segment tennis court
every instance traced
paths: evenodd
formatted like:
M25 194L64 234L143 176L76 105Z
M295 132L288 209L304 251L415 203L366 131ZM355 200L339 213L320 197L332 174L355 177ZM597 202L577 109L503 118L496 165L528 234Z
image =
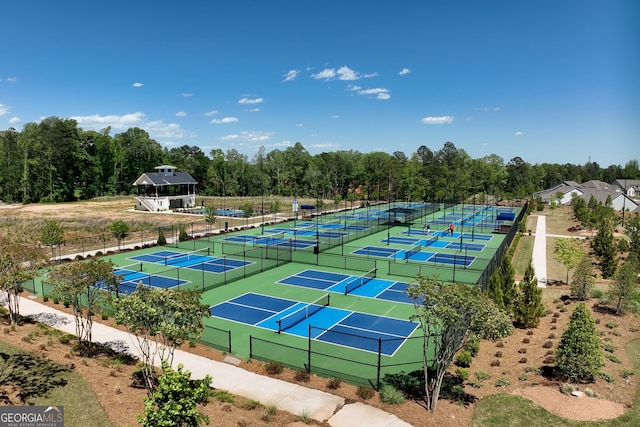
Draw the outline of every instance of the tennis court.
M436 231L430 233L436 235L440 237L449 238L460 238L461 235L463 239L473 240L490 241L495 237L490 234L486 234L470 232L455 232L451 236L448 231ZM402 232L403 234L414 235L428 235L429 233L423 230L419 229L412 229L410 230L406 230Z
M181 285L187 283L187 281L155 274L150 274L130 269L126 267L116 267L114 270L114 274L119 278L118 291L123 294L129 294L134 292L139 284L149 287L164 288L169 288Z
M320 300L308 303L254 293L247 293L211 307L210 311L211 315L220 318L302 337L308 337L310 333L312 339L355 349L378 353L378 342L382 342L381 354L392 356L401 346L408 337L412 335L418 326L415 322L330 307L328 295Z
M274 246L298 249L306 249L315 246L317 242L314 240L290 238L285 238L280 234L264 235L244 235L230 236L223 239L224 242L239 243L244 245L265 246Z
M379 257L392 258L404 251L401 249L386 247L366 246L351 252L352 254L368 256Z
M140 255L129 258L138 261L184 268L220 274L238 268L242 268L253 263L251 262L230 259L226 257L222 258L209 255L210 249L206 248L198 251L188 252L180 252L164 250Z
M282 279L275 283L327 291L331 292L378 299L411 304L413 302L406 293L408 287L408 283L376 278L376 271L370 271L361 276L354 276L346 274L325 271L312 269L308 269Z

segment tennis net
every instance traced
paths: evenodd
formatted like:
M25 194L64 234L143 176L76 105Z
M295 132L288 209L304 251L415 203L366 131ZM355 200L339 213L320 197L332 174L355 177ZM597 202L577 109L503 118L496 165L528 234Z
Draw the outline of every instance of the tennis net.
M210 248L203 248L194 251L172 255L165 257L164 262L165 265L172 265L186 263L196 263L202 261L202 259L208 257L210 254Z
M278 333L286 330L294 326L318 312L323 308L330 305L330 295L326 294L309 304L296 311L289 314L277 320L278 328Z
M143 263L141 262L137 262L132 264L124 266L113 266L113 271L116 276L120 275L120 276L128 274L132 272L138 272L143 271Z
M254 245L264 245L271 246L280 244L285 242L284 233L282 232L279 232L266 235L262 235L254 236Z
M404 254L404 259L407 260L408 260L414 255L421 251L421 246L419 242L418 244L412 247L412 249L406 250Z
M377 277L377 268L374 268L363 275L355 278L349 281L345 285L345 295L362 286L373 279Z
M424 246L429 246L433 244L434 242L438 241L439 238L437 234L433 234L432 236L424 240Z
M308 225L310 226L296 228L292 231L294 231L294 235L297 239L298 236L315 236L316 232L316 225Z

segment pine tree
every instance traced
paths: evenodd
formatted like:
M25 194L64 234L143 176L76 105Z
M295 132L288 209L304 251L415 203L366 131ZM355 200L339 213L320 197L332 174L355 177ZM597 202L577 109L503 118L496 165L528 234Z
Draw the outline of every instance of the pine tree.
M593 275L592 267L590 259L586 256L583 256L576 268L570 287L571 297L583 301L589 298L595 282Z
M603 277L608 278L613 277L617 266L616 255L616 246L612 228L611 222L605 218L601 218L599 222L599 227L598 232L594 238L592 243L592 247L600 261L600 265Z
M514 312L514 308L518 295L518 291L514 276L515 272L510 259L508 256L504 256L501 261L500 271L503 297L504 308L508 313L513 314Z
M621 267L617 269L613 282L610 286L607 294L608 298L612 303L614 305L616 314L620 315L625 311L634 292L637 288L637 278L640 273L640 263L636 254L632 252Z
M504 310L504 299L503 295L501 278L500 270L498 269L491 275L489 279L487 291L487 295L493 300L498 307Z
M601 342L596 329L596 325L589 311L584 303L579 303L571 316L568 327L563 334L560 343L556 352L556 365L563 377L571 381L592 381L599 371L604 365L604 360L601 348Z
M525 272L523 280L520 283L520 292L517 297L514 309L514 317L516 326L524 328L529 328L536 327L544 314L545 308L542 299L542 289L537 287L537 280L534 273L534 269L531 261Z

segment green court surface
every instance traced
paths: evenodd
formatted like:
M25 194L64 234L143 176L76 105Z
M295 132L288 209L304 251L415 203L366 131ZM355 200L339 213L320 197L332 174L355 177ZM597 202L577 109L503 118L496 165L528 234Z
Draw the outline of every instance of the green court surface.
M446 283L456 282L482 285L487 278L487 266L499 265L498 254L504 253L506 235L494 231L500 224L491 219L498 215L494 207L459 205L445 209L439 204L379 205L378 206L296 220L268 227L252 229L160 247L153 247L107 256L112 262L128 271L133 282L141 281L153 286L201 289L203 302L211 307L225 307L227 315L205 318L204 343L240 357L277 361L296 369L305 368L324 376L341 378L352 383L378 385L385 373L407 372L422 368L422 337L420 329L415 329L409 337L395 337L393 329L380 335L354 327L318 326L323 310L303 320L295 328L296 334L246 323L241 316L281 319L286 313L274 305L260 308L237 305L232 311L228 309L230 302L244 295L265 296L267 301L289 301L308 304L330 293L330 308L339 313L351 313L355 316L371 315L382 322L408 321L415 312L414 306L402 291L420 275L433 278ZM456 221L454 234L439 234L436 242L427 242L429 236L445 230L447 221ZM362 286L346 294L342 291L344 283L362 281ZM305 274L325 276L331 278L324 286L323 278L306 281ZM51 291L37 281L34 289L49 295ZM356 348L349 342L365 342L367 350ZM356 279L367 274L375 273L375 280ZM394 352L385 353L384 348L391 345ZM520 211L514 208L513 215L520 219ZM195 252L188 256L174 254ZM331 336L330 342L319 339Z

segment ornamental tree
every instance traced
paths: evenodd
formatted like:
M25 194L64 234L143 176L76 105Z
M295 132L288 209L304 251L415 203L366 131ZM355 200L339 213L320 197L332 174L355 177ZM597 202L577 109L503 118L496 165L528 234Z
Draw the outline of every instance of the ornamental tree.
M570 238L557 238L554 247L554 253L556 257L564 266L567 270L566 283L569 283L569 274L570 270L576 267L582 258L584 254L583 246L581 240Z
M208 306L200 303L200 292L196 290L167 288L151 288L139 285L136 292L120 297L114 301L116 322L127 327L135 336L141 359L144 365L142 373L148 395L151 396L155 382L153 363L157 356L171 365L175 349L188 339L198 339L204 331L203 317L210 315Z
M0 238L0 290L5 296L11 324L17 325L19 317L20 296L24 289L23 283L39 275L38 270L45 262L45 257L43 252L32 247L14 242L4 238Z
M411 285L407 292L414 302L415 312L411 319L419 322L423 335L423 368L425 383L425 397L428 408L431 412L435 411L443 379L457 352L464 347L470 337L476 337L494 340L513 333L513 326L506 312L498 308L492 300L477 287L460 284L443 284L433 279L420 276L417 284ZM429 352L434 355L429 359Z
M577 266L570 285L570 291L571 297L583 301L588 299L594 286L595 282L593 275L593 270L591 262L588 256L584 255Z
M81 354L91 357L92 343L92 332L93 318L110 299L110 291L115 290L118 284L118 280L113 270L113 262L104 260L92 259L91 260L61 265L50 272L46 281L53 285L53 295L63 301L68 303L72 308L75 322L76 334Z

